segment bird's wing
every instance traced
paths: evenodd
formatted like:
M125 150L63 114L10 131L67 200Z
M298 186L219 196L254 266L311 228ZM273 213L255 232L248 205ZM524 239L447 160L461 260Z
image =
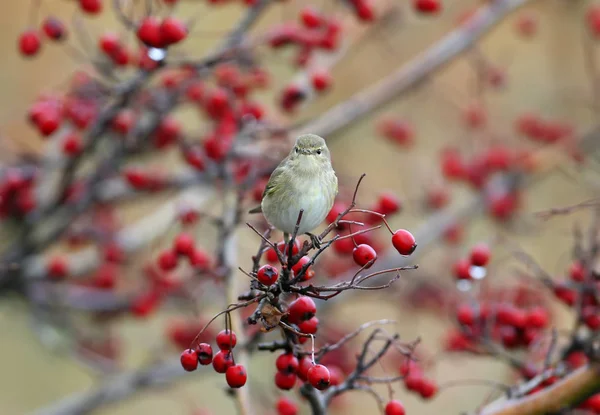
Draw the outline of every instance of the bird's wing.
M284 170L284 166L287 159L286 157L272 173L263 193L262 198L263 200L267 196L273 194L277 189L279 185L279 179ZM262 212L262 208L260 205L247 212L253 214Z

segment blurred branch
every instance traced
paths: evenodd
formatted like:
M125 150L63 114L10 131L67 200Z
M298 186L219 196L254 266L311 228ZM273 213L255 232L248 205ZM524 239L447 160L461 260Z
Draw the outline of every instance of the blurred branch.
M554 413L559 413L566 408L579 403L591 395L600 390L600 367L597 363L593 363L580 368L566 376L552 385L541 390L532 395L516 399L502 398L484 407L481 411L477 412L478 415L540 415Z

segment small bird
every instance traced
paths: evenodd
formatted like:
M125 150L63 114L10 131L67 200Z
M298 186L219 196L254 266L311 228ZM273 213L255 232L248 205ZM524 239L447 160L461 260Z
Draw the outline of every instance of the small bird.
M321 224L331 209L338 191L338 180L331 164L330 152L323 137L313 134L305 134L298 137L294 146L288 155L272 173L263 194L261 206L251 210L250 213L257 213L262 211L269 224L284 232L285 241L289 239L289 234L293 234L301 209L303 214L299 227L298 234L308 234L315 245L319 245L318 237L309 233Z

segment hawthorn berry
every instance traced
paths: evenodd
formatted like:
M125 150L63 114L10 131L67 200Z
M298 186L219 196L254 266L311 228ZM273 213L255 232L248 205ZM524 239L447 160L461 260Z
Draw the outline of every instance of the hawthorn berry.
M385 415L405 415L405 409L403 405L400 401L396 400L391 400L386 404L385 409Z
M549 322L549 318L548 313L545 308L541 307L535 307L527 311L526 320L526 326L530 328L534 328L538 329L545 328Z
M484 244L479 244L475 246L471 249L470 257L471 264L475 266L482 266L480 267L486 266L490 259L491 254L490 250L488 246Z
M290 390L296 385L297 375L294 373L289 372L278 371L275 375L274 381L276 386L280 389L285 390Z
M580 261L575 261L570 265L569 270L569 275L571 279L572 280L576 282L583 282L585 279L585 269L583 265Z
M89 14L97 14L101 12L103 7L102 0L79 0L79 3L81 10Z
M217 344L220 350L225 351L231 350L235 347L237 342L237 338L234 332L228 329L225 329L217 334L216 339Z
M36 55L39 51L41 47L41 40L39 34L36 30L27 30L20 35L18 43L19 49L22 55L27 56L32 56Z
M161 48L164 46L163 41L161 34L161 22L157 17L153 16L149 16L144 18L138 28L136 33L139 40L148 46L157 48Z
M465 325L470 326L475 323L475 312L472 307L466 304L462 304L458 306L456 313L456 317L459 323Z
M332 83L332 79L331 75L328 71L322 70L312 72L311 77L311 82L314 89L319 92L322 92L330 88Z
M199 343L195 350L198 358L198 362L203 366L211 364L213 359L213 351L211 345L207 343Z
M160 269L164 271L170 271L176 268L178 263L177 254L171 250L164 250L158 257L157 262Z
M227 369L233 365L233 358L231 352L225 350L221 350L215 354L212 361L212 364L215 371L222 374L227 372Z
M74 132L67 135L64 139L62 143L62 150L65 155L72 157L77 155L81 153L83 149L83 144L81 138L81 136L77 133Z
M302 257L292 266L292 270L296 276L299 275L299 274L305 265L311 262L311 258L310 257L306 255ZM303 281L311 278L306 278L309 271L309 268L307 268L304 275L302 279Z
M377 254L375 250L371 246L367 244L360 244L354 248L352 253L353 257L355 263L360 266L366 268L370 268L373 264L377 258Z
M228 384L231 388L240 388L246 384L247 378L247 374L246 370L244 366L240 364L236 364L227 368L226 373L226 380Z
M174 252L180 255L189 256L193 254L195 250L195 242L194 238L190 235L186 233L180 233L175 237L173 247Z
M314 387L319 390L323 390L328 388L330 384L330 373L326 366L320 364L316 364L309 369L307 373L309 383Z
M308 28L315 28L319 27L323 25L325 20L318 10L311 6L305 6L300 12L300 19L303 25Z
M43 20L42 27L44 32L47 37L53 40L63 40L66 36L66 30L64 24L58 19L54 17L50 16Z
M58 280L62 279L67 276L69 271L68 264L65 258L61 256L55 256L50 259L47 264L47 272L49 277L54 280Z
M395 214L401 210L402 204L401 200L394 194L389 192L385 192L380 194L378 199L377 206L378 207L377 211L382 214L387 215Z
M299 364L299 360L291 353L284 353L279 355L275 362L277 370L281 372L294 373L297 371Z
M179 42L183 40L187 37L188 31L186 25L180 20L176 18L172 17L166 17L163 21L160 26L160 33L161 43L165 45L171 45Z
M436 14L441 11L442 7L440 0L413 0L413 6L415 10L423 14Z
M307 320L303 321L298 324L299 331L306 334L314 334L317 332L318 328L319 321L317 317L313 315L313 317Z
M392 239L392 243L395 249L402 255L411 255L417 247L414 236L408 231L403 229L399 229L393 233Z
M278 279L279 272L278 272L277 268L267 264L260 267L257 273L257 277L258 281L267 286L273 285Z
M309 297L305 296L301 296L290 304L288 311L289 315L288 317L291 323L298 323L307 320L311 318L315 315L316 311L316 306L313 300Z
M278 415L298 415L298 406L293 401L286 397L282 396L277 400L276 407Z
M301 380L305 382L308 380L308 372L310 368L314 366L314 364L309 356L305 356L300 359L299 360L298 368L296 371L296 373Z
M184 369L189 372L196 370L198 365L198 356L195 350L187 349L182 352L180 359L181 364Z
M437 384L433 381L429 379L424 379L424 380L421 384L419 389L419 393L423 399L429 399L436 395L438 389Z

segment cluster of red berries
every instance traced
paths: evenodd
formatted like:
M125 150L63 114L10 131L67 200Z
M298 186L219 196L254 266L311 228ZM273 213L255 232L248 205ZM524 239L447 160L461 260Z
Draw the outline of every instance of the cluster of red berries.
M14 168L6 171L4 175L0 178L0 218L11 216L17 218L21 218L36 208L37 202L34 190L35 184L35 172L25 172L24 170Z
M399 372L404 378L404 382L405 388L409 391L416 393L426 400L431 399L438 393L438 386L436 382L426 376L422 367L415 361L408 358L400 364Z
M49 16L42 22L41 31L34 29L29 29L20 34L18 41L19 50L22 56L34 56L40 51L42 44L42 32L50 41L62 41L66 39L67 35L67 31L64 23L55 17Z
M185 257L188 261L190 265L196 269L203 270L207 269L210 265L210 257L206 251L196 246L194 238L190 234L182 232L175 236L172 247L164 250L157 256L157 265L160 270L165 271L173 271L178 265L179 259Z
M579 260L575 260L570 266L568 272L568 280L554 282L553 291L555 296L563 303L570 307L576 307L581 303L581 321L591 330L596 330L600 329L600 304L595 292L595 276L592 271Z
M473 274L473 267L486 267L491 257L491 252L489 248L486 244L480 243L482 244L475 245L471 250L468 258L459 259L454 265L453 269L454 277L458 280L470 280L477 276Z
M213 355L213 350L211 345L207 343L200 343L193 349L190 348L183 351L180 358L182 367L187 371L192 371L196 370L199 364L205 366L212 363L213 369L218 373L225 374L226 380L228 384L231 388L239 388L245 385L247 378L247 373L245 367L240 364L235 364L233 354L233 350L236 346L237 340L235 333L231 330L225 329L218 333L216 337L216 341L219 351Z

